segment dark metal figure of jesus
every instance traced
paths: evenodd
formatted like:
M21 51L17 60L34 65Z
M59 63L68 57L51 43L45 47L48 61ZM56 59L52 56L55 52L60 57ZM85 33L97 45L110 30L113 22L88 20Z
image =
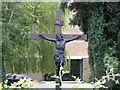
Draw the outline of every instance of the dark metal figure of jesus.
M64 53L65 45L65 44L69 42L80 38L82 36L78 35L71 37L73 38L68 39L64 39L63 35L61 34L56 34L56 38L50 38L44 35L40 34L39 37L49 41L55 42L56 46L56 49L54 54L54 58L56 66L56 73L58 77L59 75L59 73L60 67L64 65L65 59Z
M60 78L62 72L60 71L62 71L61 66L63 66L65 61L64 51L65 47L65 44L71 41L79 39L80 41L80 39L82 40L86 40L88 39L83 39L87 37L83 35L71 34L67 34L69 35L62 34L61 28L63 25L64 24L62 20L61 22L61 10L57 10L56 13L56 20L55 18L54 23L56 32L55 36L56 35L57 36L53 37L54 35L48 34L44 35L46 34L42 34L36 33L30 34L30 38L35 39L43 39L54 42L56 46L56 49L54 54L54 58L56 66L56 75L60 77L58 78L55 79L55 80L57 84L56 85L56 90L61 90L60 85L61 87L62 82L61 84L61 80Z

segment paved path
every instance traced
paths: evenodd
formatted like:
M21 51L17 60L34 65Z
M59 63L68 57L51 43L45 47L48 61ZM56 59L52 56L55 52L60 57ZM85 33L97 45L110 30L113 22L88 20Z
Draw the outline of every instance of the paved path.
M72 89L73 87L76 88L74 87L79 88L85 88L80 90L93 90L93 86L90 84L81 82L71 81L63 81L62 83L62 87L63 89L62 90L66 89L64 88L69 88L70 89L71 88ZM41 81L43 82L36 83L34 87L32 88L40 88L45 90L45 87L47 89L48 88L52 88L52 90L55 90L55 82L53 81Z

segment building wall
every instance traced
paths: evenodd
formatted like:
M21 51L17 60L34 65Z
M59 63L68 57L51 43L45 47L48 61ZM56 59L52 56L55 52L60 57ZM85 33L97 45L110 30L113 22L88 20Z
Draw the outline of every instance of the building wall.
M83 81L87 81L89 77L90 73L89 63L88 58L84 58L83 61Z

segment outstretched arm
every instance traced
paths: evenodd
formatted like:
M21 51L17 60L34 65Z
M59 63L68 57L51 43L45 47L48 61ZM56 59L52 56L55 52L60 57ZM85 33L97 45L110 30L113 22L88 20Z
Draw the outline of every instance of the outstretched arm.
M72 38L68 39L66 39L66 42L69 42L80 38L82 36L78 35L73 36Z
M39 37L49 41L55 42L55 39L47 37L47 36L40 34Z

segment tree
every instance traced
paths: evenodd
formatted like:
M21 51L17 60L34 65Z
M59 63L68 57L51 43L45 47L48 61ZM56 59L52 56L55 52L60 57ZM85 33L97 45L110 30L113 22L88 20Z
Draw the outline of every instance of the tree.
M104 75L105 75L105 70L107 70L108 66L117 67L117 65L109 62L112 62L119 63L119 59L120 60L118 53L119 54L119 33L118 33L120 30L120 4L119 2L113 3L115 2L83 2L85 3L79 2L74 2L70 4L69 9L70 10L76 12L76 13L74 16L73 20L71 20L70 24L74 25L78 25L83 32L88 34L89 50L89 61L91 68L93 79L94 77L99 78ZM114 73L118 72L117 68L115 68L116 70ZM66 7L64 2L64 4L61 4ZM109 66L107 65L109 64Z
M2 6L3 9L2 12L3 34L3 45L2 50L3 48L3 57L5 69L7 73L9 72L24 73L32 71L33 72L52 73L53 73L55 68L53 56L54 49L53 44L46 41L29 40L28 38L28 34L29 34L31 30L33 25L36 24L37 28L36 28L38 32L43 33L54 33L54 24L53 24L55 17L55 10L59 8L59 3L55 2L49 3L40 2L34 3L22 3L14 2L4 2Z

